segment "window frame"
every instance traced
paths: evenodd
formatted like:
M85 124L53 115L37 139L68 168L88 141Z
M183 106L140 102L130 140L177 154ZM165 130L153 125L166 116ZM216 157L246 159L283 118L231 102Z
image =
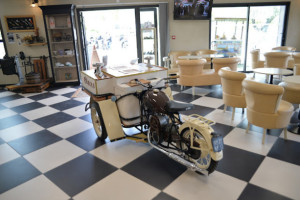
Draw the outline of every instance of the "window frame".
M0 39L0 44L2 42L4 47L5 55L9 55L7 53L7 48L4 35L1 21L0 19L0 33L2 37L2 39Z

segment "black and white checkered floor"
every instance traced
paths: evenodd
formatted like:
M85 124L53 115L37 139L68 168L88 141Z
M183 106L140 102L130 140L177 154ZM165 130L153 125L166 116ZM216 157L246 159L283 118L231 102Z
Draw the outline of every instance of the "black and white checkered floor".
M172 86L175 100L196 104L194 109L183 114L197 113L217 122L213 129L224 136L224 157L215 172L207 177L191 171L143 143L139 143L129 140L121 140L113 142L99 142L94 132L89 113L84 111L85 104L89 98L71 98L72 94L76 91L77 87L51 88L41 94L23 94L0 90L0 200L12 199L51 200L57 199L61 200L76 199L88 200L99 199L181 199L185 200L206 199L300 199L300 136L288 132L288 140L284 141L282 130L271 130L266 137L266 142L262 146L262 128L252 126L249 134L244 133L247 124L246 113L242 114L241 109L237 109L234 121L231 120L231 110L223 113L222 86L196 87L196 96L191 96L191 88L186 88L182 92L177 84ZM296 122L296 113L292 118Z

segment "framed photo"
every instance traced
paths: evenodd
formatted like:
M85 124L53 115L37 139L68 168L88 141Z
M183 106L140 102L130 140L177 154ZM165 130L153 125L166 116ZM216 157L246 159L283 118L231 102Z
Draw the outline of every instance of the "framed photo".
M7 29L7 32L34 32L36 29L35 15L25 15L23 16L5 16L5 21Z

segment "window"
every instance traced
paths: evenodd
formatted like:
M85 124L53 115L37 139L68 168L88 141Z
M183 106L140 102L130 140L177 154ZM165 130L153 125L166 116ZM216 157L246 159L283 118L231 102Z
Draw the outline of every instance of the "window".
M0 59L1 59L5 56L6 52L5 46L4 43L4 39L2 29L1 22L0 24Z

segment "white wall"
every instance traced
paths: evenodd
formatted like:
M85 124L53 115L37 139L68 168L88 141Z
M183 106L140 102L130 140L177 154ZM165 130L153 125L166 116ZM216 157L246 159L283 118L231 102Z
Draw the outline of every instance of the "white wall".
M189 50L204 49L209 47L209 20L173 20L173 6L174 0L150 0L154 3L161 2L169 2L169 24L170 36L175 35L176 39L174 40L170 39L170 50ZM40 30L40 35L45 37L45 33L41 9L37 8L31 8L30 6L31 0L0 0L0 15L2 24L4 31L4 36L7 33L5 25L4 16L9 15L24 15L31 14L35 15L37 25ZM291 0L291 2L287 35L286 45L295 47L300 51L300 0ZM133 3L138 4L147 2L147 0L100 0L102 1L96 0L39 0L41 5L68 4L85 5L92 6L96 4L104 4L118 5L117 1L121 3ZM48 55L48 50L46 46L28 47L14 43L15 44L7 44L8 52L11 57L20 51L24 51L26 55L33 56ZM214 3L231 3L264 2L288 1L286 0L214 0ZM29 33L20 33L21 37L27 34L33 34L28 32Z

